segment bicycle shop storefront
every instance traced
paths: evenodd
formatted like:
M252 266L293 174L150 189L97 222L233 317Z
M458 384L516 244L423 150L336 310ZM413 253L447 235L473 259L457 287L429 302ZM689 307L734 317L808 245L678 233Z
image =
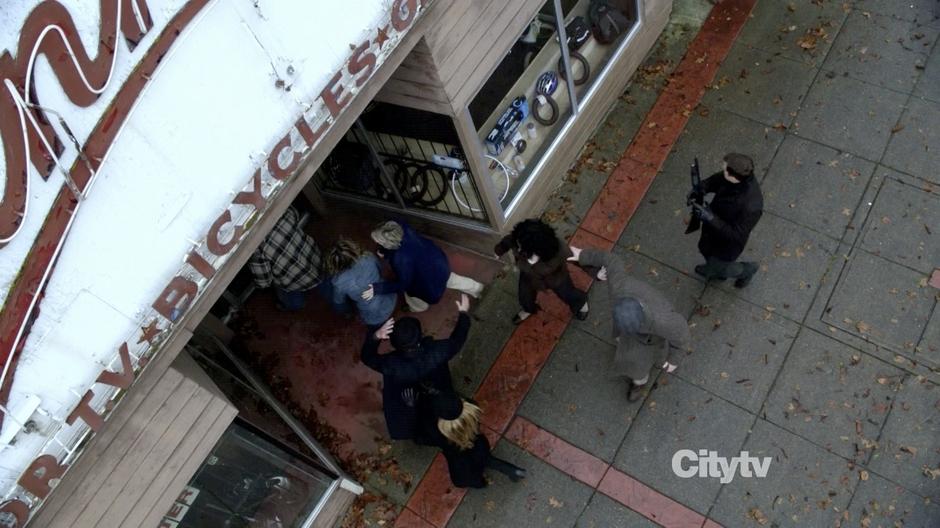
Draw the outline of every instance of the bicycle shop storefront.
M5 106L16 119L3 122L6 199L0 202L0 284L7 288L0 320L2 450L0 522L13 526L330 526L361 490L271 393L225 339L224 315L209 316L227 288L231 305L241 302L237 275L285 210L302 192L322 223L342 209L370 222L402 214L421 230L452 243L489 254L496 236L538 211L666 24L671 0L393 0L355 0L357 17L346 16L347 3L273 2L237 3L206 0L137 0L130 2L75 1L83 17L49 3L11 2L8 20L23 27L3 37L5 49L17 50L16 72L6 71ZM87 64L77 58L49 61L48 49L74 55L84 42L99 43L91 82L71 70ZM66 41L65 50L40 41L48 34ZM323 24L322 31L311 38L313 20Z
M538 214L589 137L665 26L672 0L519 0L506 2L475 2L437 1L430 6L420 40L314 176L307 193L325 195L327 205L352 203L407 216L422 230L489 255L494 234L503 233L521 219Z

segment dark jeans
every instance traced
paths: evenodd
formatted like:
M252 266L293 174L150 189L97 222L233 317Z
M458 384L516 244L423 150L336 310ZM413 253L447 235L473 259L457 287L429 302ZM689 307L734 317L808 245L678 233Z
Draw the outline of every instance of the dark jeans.
M708 279L736 279L745 276L747 272L747 266L741 262L731 262L725 261L712 257L706 257L706 263L703 267L704 271L703 275Z
M559 287L551 288L553 292L566 303L573 313L577 313L587 301L587 294L574 286L569 275ZM536 313L539 309L537 302L537 291L526 277L520 274L518 293L518 299L521 306L524 311L532 314Z
M296 291L287 291L275 286L274 291L280 308L286 311L299 311L305 307L307 298L311 291L315 291L324 298L328 300L332 300L332 286L329 280L323 280L316 286L310 290Z

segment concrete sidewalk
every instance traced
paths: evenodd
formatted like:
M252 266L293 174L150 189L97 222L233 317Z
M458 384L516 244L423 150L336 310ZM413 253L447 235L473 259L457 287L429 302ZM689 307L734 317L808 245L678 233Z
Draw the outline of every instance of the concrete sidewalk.
M434 451L399 442L382 447L389 464L363 476L370 493L347 520L350 526L679 526L940 526L940 292L927 283L940 262L940 60L940 3L935 0L882 1L758 0L698 106L671 105L670 90L695 90L689 78L670 77L679 63L696 65L701 48L686 52L712 6L702 0L676 0L672 24L594 138L543 216L562 233L588 245L606 245L625 259L632 273L661 288L690 319L695 346L672 375L660 374L645 401L628 405L623 381L609 378L605 366L613 349L605 284L590 287L591 317L582 323L551 309L516 329L508 322L517 308L512 270L492 284L476 307L470 341L452 365L458 390L482 400L498 455L530 470L528 478L516 485L497 475L488 489L467 492L451 489ZM765 198L765 213L742 258L760 262L760 272L745 290L734 289L731 283L704 283L691 270L699 261L695 235L683 236L689 163L698 156L705 174L719 170L721 157L732 150L753 156ZM672 472L672 457L681 449L714 451L729 459L743 452L772 459L766 478L680 478ZM661 166L650 167L642 139L668 126L651 115L680 115L684 128L675 143L666 145ZM656 175L633 214L610 206L630 202L615 189L631 189L634 173ZM609 211L612 223L629 220L626 227L607 229L598 220L598 208Z

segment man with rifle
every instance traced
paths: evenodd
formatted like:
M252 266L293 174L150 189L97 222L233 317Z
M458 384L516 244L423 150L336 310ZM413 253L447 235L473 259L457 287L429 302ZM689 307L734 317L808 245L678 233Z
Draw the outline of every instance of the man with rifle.
M741 288L747 286L759 267L755 262L736 262L744 249L750 234L762 215L763 201L761 190L753 172L754 164L751 158L743 154L729 153L724 157L723 170L702 181L698 173L698 160L692 167L693 188L687 198L687 203L692 206L692 216L686 233L694 232L701 226L701 235L698 247L707 263L695 267L695 272L707 280L718 280L735 279L734 287ZM707 205L704 200L705 196L714 193L714 197Z

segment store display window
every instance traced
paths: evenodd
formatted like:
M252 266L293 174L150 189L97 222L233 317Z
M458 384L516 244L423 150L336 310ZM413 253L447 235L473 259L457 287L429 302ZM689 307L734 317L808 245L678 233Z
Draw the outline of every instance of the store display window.
M283 528L301 525L311 514L318 502L310 498L322 496L332 483L332 479L318 472L317 468L302 457L241 420L236 420L223 435L217 445L169 510L163 525L178 528L196 527L257 528Z
M523 186L532 169L573 114L568 88L563 79L565 72L558 35L558 19L553 0L549 0L543 5L469 104L470 115L484 148L485 162L502 205L506 207Z
M609 62L619 50L620 45L638 23L638 0L563 0L562 7L567 28L571 28L568 40L570 61L575 87L575 92L579 102L583 100Z
M373 102L362 114L359 121L345 136L318 170L316 180L321 189L332 193L377 201L396 208L441 214L485 222L488 216L463 152L452 117L387 103Z

